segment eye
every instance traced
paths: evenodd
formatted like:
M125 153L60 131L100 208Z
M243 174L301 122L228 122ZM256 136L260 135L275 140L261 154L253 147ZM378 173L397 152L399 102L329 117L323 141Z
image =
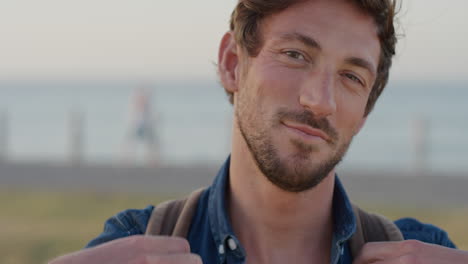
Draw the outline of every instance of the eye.
M344 76L352 81L357 83L361 85L364 85L363 81L358 77L356 75L349 73L344 73Z
M297 51L291 50L289 50L284 52L288 57L298 60L306 60L305 56L301 53Z

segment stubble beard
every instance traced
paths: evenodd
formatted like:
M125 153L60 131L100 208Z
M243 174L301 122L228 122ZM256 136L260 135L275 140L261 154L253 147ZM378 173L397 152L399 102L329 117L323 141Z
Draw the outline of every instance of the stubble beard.
M337 164L342 160L351 142L352 138L337 146L338 134L324 121L316 121L311 113L306 111L299 113L291 113L280 109L270 122L265 122L265 120L258 120L252 115L252 109L242 109L238 108L236 112L237 125L243 138L244 139L257 166L264 176L272 183L284 191L297 193L312 189L323 181ZM318 164L313 164L314 152L317 152L317 147L292 138L289 142L293 145L295 152L284 159L280 158L279 151L275 146L271 135L268 131L273 131L279 127L281 118L289 118L323 130L329 134L335 141L327 143L336 150L327 158L322 162ZM255 128L254 123L263 125Z

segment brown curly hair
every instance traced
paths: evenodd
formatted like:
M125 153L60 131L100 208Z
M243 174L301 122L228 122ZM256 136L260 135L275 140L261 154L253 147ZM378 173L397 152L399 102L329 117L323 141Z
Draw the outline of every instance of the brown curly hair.
M362 10L374 18L381 47L381 51L376 79L368 100L365 111L365 117L369 114L373 108L378 98L387 84L389 77L389 71L391 67L397 41L395 30L394 22L397 11L397 0L350 0ZM260 34L258 34L259 27L262 20L295 4L305 1L305 0L240 0L231 16L230 29L234 34L234 38L239 45L246 50L249 56L256 57L260 51L263 44ZM229 101L233 104L233 94L226 90L229 97Z

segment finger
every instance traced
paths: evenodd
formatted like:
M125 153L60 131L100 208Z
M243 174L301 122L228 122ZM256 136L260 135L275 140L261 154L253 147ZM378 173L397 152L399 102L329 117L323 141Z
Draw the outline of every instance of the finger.
M189 255L190 249L188 242L184 239L180 238L168 237L132 236L126 238L118 239L93 248L83 250L60 257L49 263L58 264L72 264L85 263L90 264L113 263L117 264L122 263L144 263L146 256L166 255L175 254L175 256L179 254L185 254ZM178 262L181 263L198 263L193 259L197 259L193 257L185 257L188 262ZM180 257L165 257L169 259L177 259ZM152 262L155 263L161 263L165 264L167 262ZM135 261L137 260L144 260L141 262ZM168 262L169 264L174 262Z
M157 253L165 254L182 253L190 253L190 246L187 240L183 238L178 237L160 236L135 236L133 241L130 236L129 240L130 246L141 249L145 252L152 253L152 254Z
M405 263L400 261L400 258L398 258L396 259L378 260L373 261L361 262L359 263L362 264L406 264L406 261ZM353 264L355 264L358 262L353 262ZM414 263L408 263L411 264L416 264ZM424 264L429 264L427 263L426 263Z
M413 240L405 240L407 241L395 242L376 242L366 243L361 250L357 257L354 261L355 264L379 263L376 261L380 261L388 259L395 259L411 252L415 252L419 250L425 244L419 241Z
M142 254L144 255L149 253L152 254L158 253L162 254L185 253L190 253L190 247L188 241L182 238L175 237L159 236L148 236L137 235L115 240L101 245L93 249L99 250L101 252L109 252L113 253L122 252L128 252L135 256Z
M388 258L395 252L395 247L396 247L394 242L372 242L370 243L366 243L362 248L358 255L354 260L353 264L361 264L376 263L374 262Z
M154 264L203 264L203 263L200 256L195 254L174 254L170 255L155 255L145 256L144 258L144 262L141 263Z
M405 264L424 263L428 264L435 263L468 263L468 252L460 250L445 247L438 245L430 244L415 240L406 240L408 241L396 242L385 242L369 243L365 245L358 256L352 264Z

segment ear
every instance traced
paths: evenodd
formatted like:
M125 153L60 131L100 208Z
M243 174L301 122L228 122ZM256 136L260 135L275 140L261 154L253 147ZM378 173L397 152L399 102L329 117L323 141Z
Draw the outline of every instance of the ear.
M227 32L223 37L220 44L218 55L218 70L221 81L225 89L232 93L237 92L238 88L238 74L237 74L239 62L239 56L237 50L237 46L234 39L233 32Z

